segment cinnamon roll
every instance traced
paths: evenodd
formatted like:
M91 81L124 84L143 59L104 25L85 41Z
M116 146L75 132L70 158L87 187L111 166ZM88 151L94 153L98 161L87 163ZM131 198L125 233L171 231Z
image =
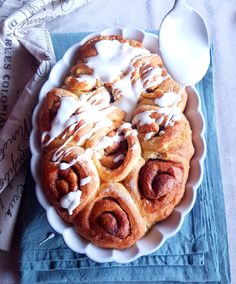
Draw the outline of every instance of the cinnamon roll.
M123 249L131 246L146 233L146 227L144 221L130 195L124 187L118 183L105 183L100 188L97 195L77 216L75 222L75 227L78 232L87 239L99 247L110 248Z
M178 162L160 160L157 159L153 160L146 160L148 161L141 160L138 165L125 180L124 183L138 207L146 223L147 227L151 227L153 224L166 218L170 215L174 208L180 201L184 193L186 180L185 167L184 165Z
M170 160L183 162L185 164L189 167L189 163L192 156L193 156L194 150L192 142L192 132L189 123L184 114L180 113L179 119L175 121L174 125L170 125L164 128L163 133L159 134L154 136L148 140L143 140L140 137L140 142L143 150L142 155L145 160L149 159L153 159L157 158L165 160Z
M106 131L97 135L93 135L86 143L86 148L90 148L94 149L96 153L93 159L98 171L101 180L106 181L118 182L124 179L134 167L141 156L141 149L137 135L137 131L131 128L131 124L117 121Z
M38 115L38 133L41 144L41 177L44 190L48 199L65 221L73 224L78 232L97 246L108 248L124 249L131 246L144 235L152 225L168 217L180 201L184 193L189 171L190 160L194 151L192 143L192 132L188 121L183 113L187 100L187 95L184 89L170 77L159 55L153 54L139 42L114 35L93 37L79 47L77 61L71 70L62 87L51 90L42 103Z
M51 149L65 144L82 146L92 135L96 131L102 128L106 128L111 125L113 120L122 120L126 114L122 110L110 105L110 95L104 88L100 88L95 91L77 96L72 93L62 89L54 89L48 93L40 109L38 118L40 135L41 137L42 147L46 149Z
M76 94L81 94L81 93L90 91L106 84L110 85L111 81L117 80L122 74L122 70L114 77L112 79L106 76L100 76L95 73L93 66L90 67L88 63L89 58L94 57L98 55L100 49L97 46L97 42L98 44L105 41L110 41L114 43L117 42L125 44L135 48L143 48L142 44L137 41L133 40L129 40L122 37L114 35L115 36L98 36L93 38L80 47L78 53L78 63L72 67L70 76L66 78L63 87L68 90ZM104 65L104 63L101 62L101 65Z
M142 92L141 96L140 96L138 101L139 105L154 105L161 108L170 107L172 107L178 98L178 102L176 106L177 107L179 108L181 112L183 112L185 108L187 101L187 94L185 90L185 88L181 93L179 100L178 97L178 92L180 92L180 85L174 81L171 77L166 77L164 81L153 89L154 90L150 90L147 92Z
M73 219L84 206L95 196L100 184L99 176L91 158L92 153L76 146L62 146L62 147L49 151L42 157L41 164L41 176L44 190L48 199L55 208L60 216L67 222L73 222Z

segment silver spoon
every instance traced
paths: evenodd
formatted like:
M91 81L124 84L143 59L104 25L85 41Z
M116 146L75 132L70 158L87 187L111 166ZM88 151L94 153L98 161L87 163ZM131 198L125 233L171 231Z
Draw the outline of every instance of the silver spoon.
M173 9L166 15L161 24L159 38L159 43L160 53L165 66L171 77L183 86L186 86L194 84L201 80L207 71L210 62L209 39L207 29L203 19L194 9L187 5L186 0L176 0Z

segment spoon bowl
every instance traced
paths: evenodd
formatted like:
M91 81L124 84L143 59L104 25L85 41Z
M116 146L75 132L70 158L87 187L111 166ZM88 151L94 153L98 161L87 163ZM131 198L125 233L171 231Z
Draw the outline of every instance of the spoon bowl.
M160 53L165 66L168 72L172 77L175 80L182 85L186 86L194 84L200 81L207 71L210 61L210 56L209 39L207 29L203 19L196 11L187 5L185 0L176 0L173 9L167 14L163 20L160 28L159 41Z

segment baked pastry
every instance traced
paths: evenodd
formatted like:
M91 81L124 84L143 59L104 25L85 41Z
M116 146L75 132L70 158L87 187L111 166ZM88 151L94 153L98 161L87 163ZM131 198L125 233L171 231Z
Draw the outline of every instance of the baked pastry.
M39 114L39 129L41 140L44 150L55 148L65 144L69 144L81 146L85 143L86 139L91 137L98 130L108 127L112 124L112 121L121 120L125 117L125 112L115 107L110 105L110 95L104 88L100 88L87 94L80 95L79 97L72 93L63 89L54 89L48 93L41 107ZM93 112L93 116L89 114Z
M147 228L143 219L133 199L123 185L119 183L103 183L96 197L93 201L88 204L88 206L77 215L75 225L76 230L83 236L91 241L96 245L102 247L122 249L131 246L145 234Z
M95 135L87 141L86 148L93 149L95 150L95 154L93 160L97 168L100 177L102 181L111 182L118 182L123 180L131 171L135 166L141 157L141 149L139 141L137 135L137 130L131 128L131 124L120 121L116 121L110 128L101 135Z
M68 223L72 223L74 218L77 214L88 202L94 198L98 189L99 189L100 183L99 177L95 166L91 158L89 151L77 146L63 146L50 150L45 154L41 164L41 172L43 187L44 185L46 195L48 199L55 208L60 216Z
M183 196L189 171L190 160L193 154L192 135L189 123L183 112L187 101L187 95L184 89L169 76L158 54L151 54L140 42L115 35L94 36L79 48L77 56L78 60L60 88L55 88L48 93L42 103L38 115L38 133L42 151L41 162L41 175L43 188L47 197L64 221L74 224L78 233L99 247L122 249L132 246L136 242L156 223L168 217Z

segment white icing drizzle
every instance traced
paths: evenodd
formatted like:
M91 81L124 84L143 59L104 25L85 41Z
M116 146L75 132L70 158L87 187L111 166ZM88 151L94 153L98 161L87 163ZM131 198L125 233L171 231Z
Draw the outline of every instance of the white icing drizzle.
M165 134L165 130L164 132L163 130L159 132L159 136L163 136Z
M152 68L147 71L150 71L146 73L143 79L143 86L147 89L151 88L152 87L156 86L162 83L164 79L165 78L161 76L162 72L162 68L161 68L156 67L155 69Z
M135 115L132 121L132 124L135 125L139 123L140 125L141 126L153 123L154 121L155 123L155 119L153 118L151 118L151 114L155 111L149 110L151 111L146 111L139 113Z
M78 77L74 78L80 83L81 82L85 82L92 85L95 85L96 81L96 80L89 75L83 74L83 77Z
M160 125L162 124L164 120L164 116L162 116L156 120L156 122L159 126Z
M113 136L106 136L102 137L102 138L96 146L96 150L99 150L104 149L108 147L113 145L114 142L118 142L122 141L130 135L130 134L135 135L136 135L135 130L132 129L130 123L123 123L117 130L116 134ZM125 134L124 136L120 135L125 129L128 129Z
M130 122L135 107L138 99L141 93L147 89L158 85L162 83L164 79L161 75L163 70L159 67L154 68L150 67L146 69L144 75L143 73L141 77L134 80L133 76L136 72L136 67L134 67L135 62L141 58L150 58L150 56L155 56L149 54L148 56L144 54L136 57L131 61L131 65L130 70L124 77L113 84L113 88L115 93L121 96L118 100L114 102L114 105L120 108L126 112L126 120ZM144 66L149 63L148 62L143 64Z
M145 134L144 140L146 141L150 140L153 136L154 134L155 136L155 132L149 132Z
M90 183L92 181L92 177L90 176L88 176L80 180L80 186L83 186Z
M123 123L119 128L117 131L120 133L121 132L125 129L133 128L131 127L133 126L129 123Z
M137 130L136 129L132 129L127 131L126 132L124 136L126 140L130 135L135 136L139 135L138 134Z
M115 135L111 137L109 136L104 136L99 142L96 147L96 150L99 150L104 149L108 147L113 145L114 142L119 142L123 140L124 139L123 136L122 136L117 133Z
M89 159L91 159L91 156L93 152L92 149L87 149L83 152L85 153L82 153L77 156L72 160L69 163L60 163L60 167L63 164L64 164L64 169L67 168L68 168L74 165L75 163L88 160Z
M177 107L177 105L185 88L184 86L180 86L179 90L177 94L177 96L171 110L168 115L165 125L166 128L169 124L171 120L172 121L170 126L173 126L175 121L176 121L180 120L181 116L180 111ZM179 111L179 113L175 110L178 109Z
M130 121L135 107L138 99L138 97L142 90L140 86L136 83L132 85L131 80L129 76L129 72L125 77L118 81L113 85L114 91L114 92L119 94L122 96L112 104L126 112L126 121Z
M42 241L37 245L39 246L43 244L54 237L55 237L55 234L53 233L49 233L47 237Z
M56 162L58 161L63 157L70 153L70 152L73 148L73 146L72 146L69 148L64 147L64 145L63 145L57 149L52 158L52 162Z
M97 56L92 56L86 59L87 64L93 71L92 78L101 80L103 82L111 82L118 78L124 71L125 73L130 66L131 60L137 56L143 54L149 54L149 51L141 48L135 48L131 46L127 43L121 43L117 40L100 40L95 45L97 52ZM81 78L85 75L82 75Z
M69 168L75 164L75 163L88 160L89 158L90 160L93 153L93 150L89 148L84 151L84 152L79 154L73 159L69 162L60 162L61 160L62 158L66 156L73 150L73 146L68 148L66 148L63 146L61 146L54 154L52 158L53 163L54 162L59 162L61 163L59 165L59 169L61 170L65 170Z
M132 124L134 125L139 124L140 126L147 125L152 123L156 123L159 125L161 125L164 120L165 116L168 116L171 112L172 114L172 119L175 121L179 120L181 117L181 112L179 108L175 107L176 108L166 107L164 108L165 107L154 110L146 111L139 113L133 117ZM156 119L150 116L154 113L162 114L163 115Z
M52 122L50 131L45 131L42 135L42 141L44 140L45 136L49 135L50 137L49 141L44 144L48 145L54 139L58 136L68 127L73 123L69 120L69 119L72 113L73 113L77 110L78 106L78 101L73 97L61 97L61 102L60 106L57 111L57 113Z
M125 158L126 157L122 154L118 155L117 157L115 157L113 161L116 163L120 161L120 160L124 160Z
M136 48L131 46L127 43L122 43L117 40L100 40L95 45L98 55L89 57L85 59L87 66L93 70L93 74L89 75L80 75L79 81L85 80L89 77L89 83L95 84L96 78L104 83L108 82L113 83L113 94L120 98L113 103L113 104L126 112L126 120L130 121L134 109L141 93L147 89L161 84L167 77L166 76L162 77L162 68L149 66L151 64L150 59L153 55L147 50L142 48ZM136 60L141 60L142 64L142 69L145 69L140 74L141 78L136 78L132 77L139 71L139 66L135 67Z
M69 137L65 143L66 145L72 138L77 133L83 128L87 126L91 123L94 123L95 125L91 130L87 132L81 137L77 143L78 146L81 146L85 141L85 140L90 138L94 132L101 128L109 126L112 124L111 120L107 117L115 108L109 105L110 100L110 96L108 92L99 90L86 95L83 95L79 101L73 97L60 97L60 105L54 118L52 122L50 131L45 131L42 135L42 142L47 135L51 138L43 145L46 146L68 128L69 131L73 131L77 124L80 123L80 127Z
M131 150L134 150L132 151L137 150L138 150L139 147L138 144L134 144L131 148Z
M63 208L68 210L69 215L72 215L74 210L74 209L78 207L81 201L81 196L82 192L79 190L78 190L74 192L70 192L63 196L60 201L60 206Z
M133 118L132 122L133 126L139 124L140 126L147 125L152 123L156 123L160 126L163 122L166 116L168 118L171 114L171 117L169 121L168 126L173 126L175 122L175 121L179 121L181 118L181 112L179 108L175 106L176 107L162 107L155 110L146 111L139 113ZM155 134L155 132L149 132L145 134L144 140L147 141L151 139ZM157 118L153 118L150 116L154 113L162 114L161 115L161 116ZM159 134L163 135L165 132L160 130ZM165 126L166 128L166 123Z
M176 99L178 95L176 93L172 92L167 92L163 94L160 98L156 98L154 101L155 104L161 107L167 107L173 105L176 100Z
M112 125L112 121L108 119L105 119L100 121L94 124L96 125L80 139L79 143L76 144L78 145L82 145L87 139L91 138L94 133L98 130L103 128L108 127Z
M127 130L124 136L126 138L132 134L132 130L128 130L128 132Z

